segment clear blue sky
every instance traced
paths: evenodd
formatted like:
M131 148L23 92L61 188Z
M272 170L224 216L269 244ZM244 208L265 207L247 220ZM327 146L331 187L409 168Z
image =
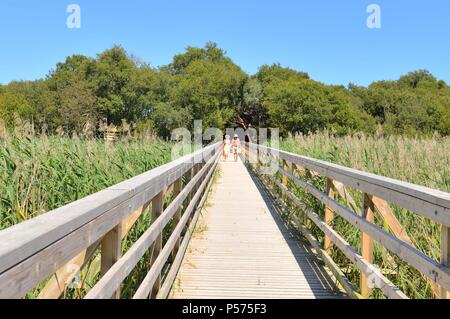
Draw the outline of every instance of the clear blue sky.
M307 72L316 80L327 83L345 85L350 82L366 85L375 80L394 79L412 70L425 68L450 84L450 0L415 1L411 0L279 0L275 1L255 0L157 0L0 0L0 83L5 84L12 80L30 80L44 77L58 62L75 53L93 56L117 43L153 66L168 64L174 54L182 52L187 45L202 46L210 40L218 43L236 63L249 73L255 73L260 65L274 62ZM366 28L366 8L371 2L381 5L382 28L378 30ZM81 6L81 29L67 29L66 24L66 8L71 2Z

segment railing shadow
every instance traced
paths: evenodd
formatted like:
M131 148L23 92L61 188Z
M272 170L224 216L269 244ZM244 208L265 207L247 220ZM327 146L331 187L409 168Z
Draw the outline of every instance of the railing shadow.
M249 174L261 195L268 208L270 213L289 248L294 256L299 268L304 275L309 285L311 290L316 298L333 298L340 297L345 298L345 294L338 289L336 284L325 269L325 265L316 254L312 251L310 246L302 236L298 232L285 222L281 216L281 211L274 202L273 197L254 171L248 165L244 163Z

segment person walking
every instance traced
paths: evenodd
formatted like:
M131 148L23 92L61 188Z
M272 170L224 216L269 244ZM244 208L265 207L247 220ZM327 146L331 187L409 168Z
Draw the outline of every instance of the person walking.
M239 138L237 134L235 134L232 141L231 145L234 158L235 163L238 159L238 154L240 153L240 149L241 145Z
M222 156L223 160L227 161L230 153L231 145L230 136L228 135L226 135L224 141L223 151Z

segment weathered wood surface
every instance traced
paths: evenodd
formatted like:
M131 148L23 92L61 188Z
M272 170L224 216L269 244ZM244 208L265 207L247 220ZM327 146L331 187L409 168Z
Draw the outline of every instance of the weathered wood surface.
M316 172L327 177L359 190L380 198L431 219L443 225L450 226L450 194L445 192L381 176L365 172L320 160L315 159L267 147L259 144L257 149L261 152L266 152L283 160Z
M205 211L200 217L169 297L176 298L341 298L346 296L337 289L323 263L311 251L309 245L294 238L281 221L271 205L269 197L257 187L243 162L220 162L219 178L207 202Z

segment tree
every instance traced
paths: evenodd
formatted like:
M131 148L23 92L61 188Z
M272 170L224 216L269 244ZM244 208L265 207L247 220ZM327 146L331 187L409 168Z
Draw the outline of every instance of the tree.
M8 128L14 128L16 120L16 116L23 118L29 118L33 109L30 106L24 98L8 90L4 90L0 95L0 118L5 126Z
M175 55L170 64L159 68L152 68L141 59L129 54L120 46L114 46L92 58L81 55L72 55L56 66L44 80L12 82L0 87L0 115L9 127L13 126L17 117L34 123L34 127L47 127L52 131L62 125L66 131L80 130L87 121L96 123L105 117L109 123L120 125L124 119L129 123L142 124L138 127L150 127L163 137L168 137L173 128L184 126L191 129L195 119L203 120L204 127L270 127L279 127L283 135L298 132L306 133L324 129L331 129L339 135L358 131L373 132L377 125L382 125L386 132L394 134L430 134L437 132L443 135L450 135L450 88L444 80L439 80L426 70L413 71L394 81L377 81L365 88L351 83L347 87L326 85L312 80L307 73L284 67L279 64L263 65L254 76L249 76L227 56L225 51L212 42L208 42L203 48L187 47L184 53Z
M243 93L242 102L237 112L238 122L240 122L243 126L247 127L251 125L256 128L257 127L262 127L266 126L267 120L267 113L262 104L263 100L263 87L259 80L253 77L248 79L245 83L243 89Z
M175 74L177 83L172 91L170 101L172 105L175 105L189 111L194 119L203 120L204 127L212 127L223 128L227 125L232 123L237 110L240 105L242 94L242 88L247 75L228 58L224 55L224 51L218 49L215 45L210 43L203 49L188 48L185 54L176 56L171 66L172 71Z
M204 48L198 48L190 46L186 48L186 52L181 54L175 55L172 62L167 68L174 74L182 74L183 72L192 62L200 60L213 62L214 63L220 63L233 64L233 62L226 56L226 52L218 47L216 43L212 42L208 42Z
M309 79L309 75L306 73L297 71L289 68L283 67L279 64L273 64L271 65L264 65L260 67L256 76L260 82L264 85L268 84L274 80L290 80L288 79L296 80L300 80Z
M95 86L95 93L97 97L97 101L100 114L107 119L109 123L120 124L123 118L129 121L133 119L127 117L127 107L124 95L124 89L130 81L132 77L132 73L137 69L123 48L115 45L114 47L99 54L93 69L92 80Z

